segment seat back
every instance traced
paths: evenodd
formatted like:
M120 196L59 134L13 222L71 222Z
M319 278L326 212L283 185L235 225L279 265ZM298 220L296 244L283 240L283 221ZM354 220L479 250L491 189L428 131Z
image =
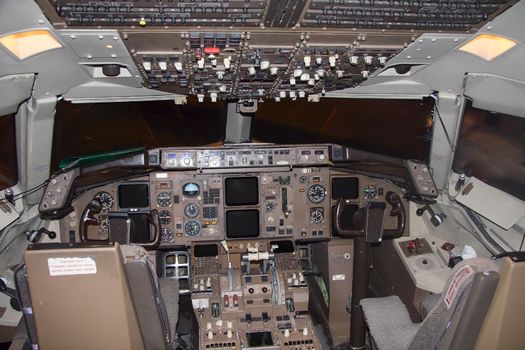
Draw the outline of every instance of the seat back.
M479 350L501 349L512 350L524 349L525 341L525 333L523 327L522 319L525 314L525 303L524 299L525 291L525 261L515 261L509 257L505 257L500 273L501 277L493 299L482 327L474 349Z
M422 322L409 347L410 350L431 349L472 349L476 340L490 304L499 279L498 274L499 267L493 260L485 258L476 258L464 261L456 265L451 276L445 284L445 288L437 305L433 308Z
M28 247L25 255L25 260L29 293L39 349L113 349L118 350L167 349L170 339L170 333L162 303L155 274L143 248L137 247L122 247L117 244L109 246L88 246L80 244L56 245L41 244Z

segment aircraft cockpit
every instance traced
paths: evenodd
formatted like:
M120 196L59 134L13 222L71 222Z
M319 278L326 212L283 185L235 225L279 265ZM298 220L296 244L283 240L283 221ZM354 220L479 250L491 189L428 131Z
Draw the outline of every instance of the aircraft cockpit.
M4 0L0 2L0 344L7 349L232 350L522 349L525 340L518 321L525 310L525 255L523 251L525 236L525 132L524 1L474 1L160 0L92 1L78 0Z

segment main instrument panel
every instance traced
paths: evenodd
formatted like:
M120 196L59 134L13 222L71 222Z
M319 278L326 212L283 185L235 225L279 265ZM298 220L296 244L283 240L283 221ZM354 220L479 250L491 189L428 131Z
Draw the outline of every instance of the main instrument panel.
M149 164L157 164L161 169L139 177L116 181L88 190L72 202L73 211L62 219L63 240L70 241L80 240L91 241L109 240L113 241L143 243L155 240L160 247L179 246L188 246L196 242L248 239L268 239L311 240L328 239L334 235L332 228L334 205L338 198L345 198L352 202L351 208L363 208L371 201L385 202L386 192L400 192L399 188L384 180L337 171L330 167L328 145L272 146L263 146L249 147L226 147L211 149L157 149L148 151ZM393 218L385 215L385 225L397 225ZM46 202L47 194L43 199L44 207Z

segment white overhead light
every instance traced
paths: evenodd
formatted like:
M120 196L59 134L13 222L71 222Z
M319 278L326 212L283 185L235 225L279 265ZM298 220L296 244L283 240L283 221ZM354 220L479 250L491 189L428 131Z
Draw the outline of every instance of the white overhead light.
M459 48L460 51L468 52L488 61L490 61L507 51L514 47L517 43L514 41L497 35L489 34L481 34L469 41Z
M23 60L34 55L57 48L61 48L62 46L54 36L54 35L47 30L41 29L39 30L35 30L20 32L0 37L0 43L14 55L19 59Z

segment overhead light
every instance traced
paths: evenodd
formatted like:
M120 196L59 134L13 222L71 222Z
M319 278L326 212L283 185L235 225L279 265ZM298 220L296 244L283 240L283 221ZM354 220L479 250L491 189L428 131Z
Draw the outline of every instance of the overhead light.
M1 37L0 38L0 43L19 59L23 60L34 55L57 48L61 48L62 46L53 35L47 30L32 30L30 31L20 32Z
M482 34L477 36L458 49L461 51L468 52L488 61L490 61L507 51L513 47L517 44L515 41L499 36L491 34Z

